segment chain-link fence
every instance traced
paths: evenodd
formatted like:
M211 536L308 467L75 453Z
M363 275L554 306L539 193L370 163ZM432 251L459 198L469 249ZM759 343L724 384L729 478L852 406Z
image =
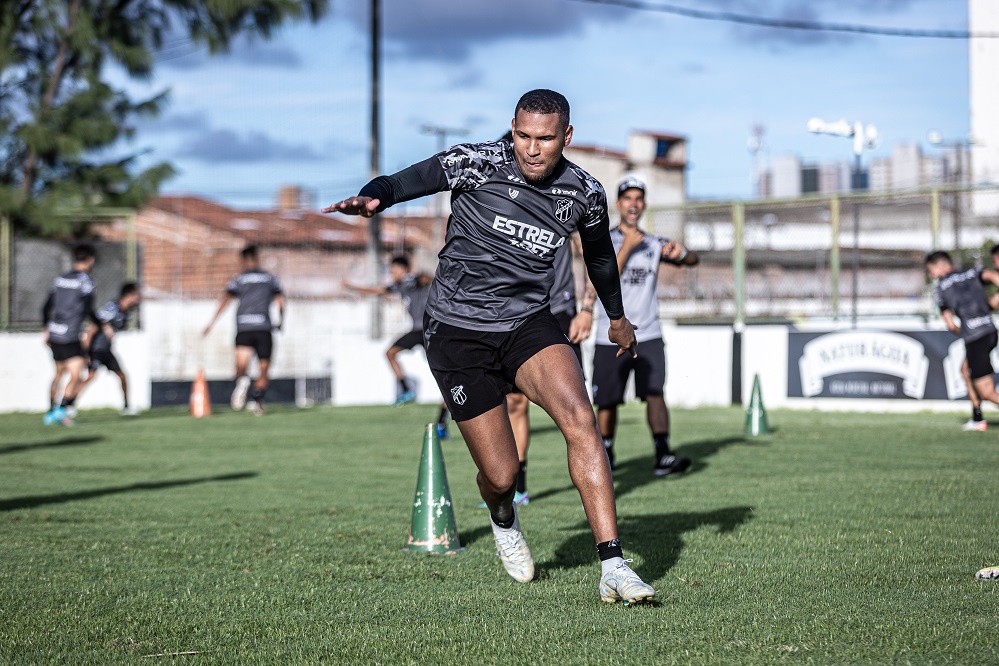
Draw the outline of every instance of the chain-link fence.
M999 237L999 189L954 189L830 196L781 201L756 201L696 204L648 211L647 227L654 233L678 239L700 254L701 264L693 269L666 268L661 274L660 295L666 298L662 313L669 318L720 322L783 321L810 318L846 319L894 316L934 316L923 260L927 252L938 249L950 251L957 265L978 265L989 261L989 249Z
M648 210L644 224L650 232L677 239L700 254L701 264L692 268L662 267L659 290L663 316L675 320L738 323L824 318L838 319L935 315L923 264L924 254L937 248L951 251L958 266L990 263L989 250L999 237L999 188L943 188L923 191L826 196L783 201L714 202ZM219 298L228 280L239 271L239 249L250 243L260 245L262 266L280 276L289 299L328 300L348 297L341 280L372 284L371 265L366 253L367 231L364 221L346 221L299 210L240 212L194 197L163 197L136 215L118 214L96 227L99 260L94 274L99 300L113 297L122 281L139 279L146 299L184 301ZM20 238L11 232L10 224L0 220L0 330L35 329L40 324L41 308L53 277L69 269L69 243ZM417 270L433 270L441 238L441 224L432 217L386 217L383 222L383 255L408 251Z

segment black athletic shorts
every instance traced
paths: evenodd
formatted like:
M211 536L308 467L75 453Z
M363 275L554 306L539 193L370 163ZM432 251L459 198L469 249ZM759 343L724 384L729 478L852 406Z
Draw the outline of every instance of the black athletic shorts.
M575 315L575 309L556 313L554 315L562 331L568 339L571 322ZM569 342L575 354L582 367L582 352L579 344Z
M478 416L503 403L506 395L512 389L518 369L538 352L553 345L569 343L554 316L547 310L534 315L513 331L499 332L477 331L456 327L433 320L427 315L424 320L425 346L429 365L447 405L455 421L465 421Z
M80 341L66 343L51 343L50 346L54 361L59 362L63 362L75 357L86 357Z
M271 332L269 331L250 331L238 332L235 339L235 346L240 346L253 348L259 360L270 360L273 348L273 341Z
M410 350L417 346L424 346L424 332L420 329L414 329L403 335L392 344L393 347Z
M973 380L979 378L992 375L994 371L991 363L990 356L991 352L996 346L999 341L999 335L995 331L987 335L971 341L966 341L966 355L969 367L970 375Z
M601 408L613 407L623 403L626 384L630 373L634 371L636 396L644 400L650 396L662 396L666 379L666 365L664 343L661 338L637 343L636 350L638 357L634 359L628 352L617 358L618 345L595 344L592 388L594 403Z
M113 352L109 349L98 351L91 351L89 366L90 371L96 371L102 365L112 372L117 373L122 372L121 367Z

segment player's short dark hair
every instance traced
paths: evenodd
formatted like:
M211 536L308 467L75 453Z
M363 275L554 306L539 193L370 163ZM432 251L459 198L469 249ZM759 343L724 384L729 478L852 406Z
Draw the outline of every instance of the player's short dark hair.
M926 264L935 264L945 260L948 263L953 263L950 256L946 251L939 250L927 254L925 260Z
M994 256L999 255L999 244L995 245L992 246L990 253Z
M390 263L396 265L400 266L407 270L412 266L408 257L404 255L397 255L393 256Z
M81 262L86 261L92 258L96 258L96 252L94 246L88 243L82 243L75 246L73 250L73 258L74 262Z
M515 109L515 116L518 111L523 110L528 113L547 114L558 113L564 129L570 122L570 107L566 98L560 93L547 89L535 89L524 94L519 100Z
M139 293L139 287L137 283L133 282L126 282L121 286L120 293L120 297L124 297L134 293Z
M240 254L242 259L247 260L256 260L258 257L258 247L254 244L250 244L243 248Z

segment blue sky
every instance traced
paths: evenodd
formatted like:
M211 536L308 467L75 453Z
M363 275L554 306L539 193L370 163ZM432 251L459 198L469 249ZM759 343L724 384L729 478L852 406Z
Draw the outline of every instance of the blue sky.
M864 156L885 155L897 142L925 143L931 128L954 140L968 136L968 43L961 40L899 38L761 28L569 0L382 0L384 29L382 81L382 172L395 171L436 152L436 139L419 131L424 124L469 128L468 140L494 139L507 129L517 98L526 90L543 86L561 91L570 100L576 143L624 149L631 128L687 135L690 163L688 194L695 198L749 197L751 161L746 142L754 124L765 125L770 156L791 153L815 160L851 159L849 140L808 134L805 125L810 117L857 120L878 125L882 145ZM159 120L142 123L134 147L151 150L147 159L171 161L181 174L166 184L165 193L195 193L238 208L270 207L281 184L299 184L315 194L317 207L354 193L368 178L369 78L366 0L331 0L331 13L319 24L288 27L268 42L239 43L229 55L209 57L206 51L183 46L169 49L149 82L127 84L137 96L170 89L169 104ZM672 4L770 17L910 28L967 30L966 0L672 0Z

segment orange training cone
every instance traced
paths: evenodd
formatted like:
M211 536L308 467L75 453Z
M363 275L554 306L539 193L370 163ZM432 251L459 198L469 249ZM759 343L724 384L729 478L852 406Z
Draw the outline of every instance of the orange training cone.
M207 382L205 378L203 369L199 368L192 384L189 403L191 416L198 418L211 416L211 404Z

